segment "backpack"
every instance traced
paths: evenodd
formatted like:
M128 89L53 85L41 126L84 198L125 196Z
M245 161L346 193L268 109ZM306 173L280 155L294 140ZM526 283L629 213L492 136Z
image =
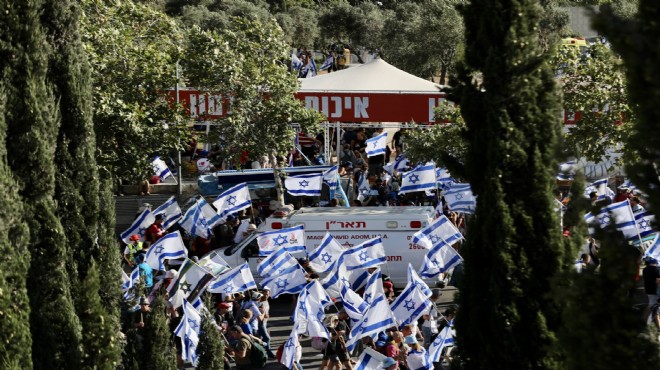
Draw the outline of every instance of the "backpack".
M312 348L316 349L317 350L323 350L327 347L328 341L324 339L326 338L320 337L312 337L311 344Z
M262 345L255 342L251 340L251 347L249 357L251 364L257 369L263 368L266 364L268 360L268 356L265 349Z

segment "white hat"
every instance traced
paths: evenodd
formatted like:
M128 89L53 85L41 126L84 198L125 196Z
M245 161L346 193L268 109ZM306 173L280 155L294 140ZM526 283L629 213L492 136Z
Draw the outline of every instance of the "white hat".
M257 226L254 224L249 224L247 228L247 231L253 231L257 230Z
M257 300L261 298L264 295L256 291L251 294L251 299L253 300Z

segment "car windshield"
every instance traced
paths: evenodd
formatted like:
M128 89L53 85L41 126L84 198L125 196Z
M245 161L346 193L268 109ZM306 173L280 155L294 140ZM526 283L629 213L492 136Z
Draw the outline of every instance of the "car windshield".
M239 251L243 246L248 245L244 250L247 254L252 254L248 251L256 250L258 252L257 234L253 234L248 236L242 241L240 243L234 244L228 247L223 251L226 256L232 255ZM247 258L248 255L240 257Z

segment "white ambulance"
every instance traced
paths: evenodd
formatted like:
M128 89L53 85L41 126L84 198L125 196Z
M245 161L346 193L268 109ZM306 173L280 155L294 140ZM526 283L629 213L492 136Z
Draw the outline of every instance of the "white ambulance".
M405 207L356 207L352 208L322 207L302 208L296 211L288 211L285 206L272 217L268 218L265 224L261 225L257 233L251 235L240 243L223 249L223 258L233 267L248 261L255 279L259 279L256 268L258 264L263 258L257 255L258 247L256 236L262 232L303 225L305 232L307 254L311 254L318 246L327 231L344 247L349 248L376 237L381 236L388 262L381 266L382 273L390 277L395 287L399 289L405 287L407 280L407 270L409 262L417 272L421 268L427 250L411 242L413 234L433 221L435 209L429 206L415 207ZM434 288L436 281L429 281L429 285ZM306 257L302 252L295 255L297 257Z

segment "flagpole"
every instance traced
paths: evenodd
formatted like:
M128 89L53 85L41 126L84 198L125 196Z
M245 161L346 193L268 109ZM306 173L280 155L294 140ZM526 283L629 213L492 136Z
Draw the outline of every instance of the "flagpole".
M178 166L177 175L178 179L177 184L177 195L180 196L182 195L182 176L181 155L181 151L179 147L178 154ZM176 100L177 110L180 103L179 93L179 65L177 60L176 65L176 83L175 88ZM181 143L179 137L179 145ZM178 122L178 117L177 120Z

